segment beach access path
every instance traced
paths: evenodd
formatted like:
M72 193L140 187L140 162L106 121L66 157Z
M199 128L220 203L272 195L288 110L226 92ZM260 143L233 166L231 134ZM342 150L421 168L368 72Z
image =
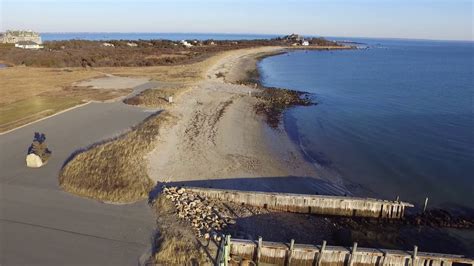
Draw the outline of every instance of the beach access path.
M87 147L95 142L110 138L124 132L132 126L139 123L155 111L126 105L121 102L91 103L20 128L0 136L0 265L135 265L149 257L155 223L155 217L145 201L127 205L106 204L76 196L61 190L58 183L58 173L66 159L75 151ZM47 164L39 169L26 168L25 161L26 152L36 131L46 134L48 147L53 153ZM155 85L146 83L134 88L139 91Z

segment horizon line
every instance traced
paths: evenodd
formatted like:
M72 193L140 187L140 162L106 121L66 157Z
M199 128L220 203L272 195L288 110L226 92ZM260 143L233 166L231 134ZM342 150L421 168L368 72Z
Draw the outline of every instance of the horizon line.
M430 41L453 42L474 42L474 38L470 39L446 39L424 38L398 37L369 36L337 36L321 35L313 34L287 33L255 33L235 32L231 33L227 32L171 32L164 31L160 32L146 31L135 31L131 32L127 31L65 31L36 31L42 34L70 34L74 33L105 34L200 34L205 35L205 34L228 35L238 35L261 36L285 36L291 34L296 34L311 37L336 38L350 38L369 39L392 40L400 40L423 41ZM4 32L8 30L6 30L0 32Z
M430 41L463 42L474 42L474 38L472 39L443 39L421 38L400 37L362 36L338 36L320 35L312 34L288 33L251 33L239 32L235 33L221 32L165 32L167 31L159 32L150 32L146 31L142 32L136 31L137 32L105 31L76 31L60 31L56 32L52 31L47 31L43 32L39 31L39 33L54 34L84 33L97 34L103 33L106 34L156 34L200 34L205 35L205 34L228 35L239 35L262 36L284 36L292 34L296 34L309 37L337 38L349 38L370 39L393 40L401 40L424 41Z

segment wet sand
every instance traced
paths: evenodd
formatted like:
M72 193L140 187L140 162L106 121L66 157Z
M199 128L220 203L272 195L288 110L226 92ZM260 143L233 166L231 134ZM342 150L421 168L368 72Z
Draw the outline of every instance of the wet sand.
M233 84L246 79L246 72L254 70L257 59L268 54L280 53L282 48L266 48L234 51L222 55L208 71L204 80L193 87L176 100L169 112L176 116L175 122L163 130L155 150L148 156L149 164L149 176L155 181L169 183L174 186L192 186L242 190L337 195L352 195L340 178L321 176L317 168L310 161L306 160L300 149L292 142L283 128L276 130L270 128L260 116L256 115L253 106L256 99L248 94L256 92L253 87ZM470 255L469 242L459 242L444 230L424 226L418 227L384 223L376 220L367 222L348 219L283 213L267 213L258 215L252 214L238 218L236 228L231 228L231 233L239 232L240 237L253 239L263 235L270 241L288 241L293 238L302 243L320 244L325 239L331 244L350 246L355 240L365 247L405 249L410 249L416 243L423 251L446 252ZM320 231L317 235L307 233ZM450 243L448 249L444 243Z
M165 182L175 182L179 184L210 187L281 192L332 194L342 195L348 192L338 180L328 180L320 177L312 164L305 160L298 148L291 141L283 130L276 130L269 128L260 116L256 115L253 106L257 99L250 94L257 92L253 87L228 83L242 79L247 71L254 69L258 57L283 51L281 47L262 47L264 48L245 49L228 52L215 59L215 63L209 68L204 79L178 98L168 111L176 117L175 121L162 131L156 148L149 156L149 175L154 181Z

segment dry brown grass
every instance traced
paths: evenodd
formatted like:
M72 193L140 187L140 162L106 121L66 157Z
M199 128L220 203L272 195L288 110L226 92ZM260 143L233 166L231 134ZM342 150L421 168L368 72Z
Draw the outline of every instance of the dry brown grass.
M56 113L63 110L91 100L104 101L127 95L132 91L131 89L115 90L102 90L79 87L67 87L60 90L52 90L43 92L35 96L26 98L18 101L6 104L0 104L0 133Z
M152 258L153 262L159 265L212 265L205 253L204 248L196 238L189 224L183 221L178 219L175 213L175 207L171 201L166 199L163 195L160 195L155 202L153 207L157 215L157 228L158 234L156 240Z
M173 101L176 101L177 97L189 89L191 88L187 86L181 86L179 87L168 87L162 88L148 89L133 97L125 99L124 103L131 105L136 105L145 107L162 108L166 108L172 104L167 101L169 101L169 97L173 97Z
M207 69L227 53L221 53L216 56L210 57L202 61L190 64L146 67L106 67L89 69L79 68L55 68L11 67L0 70L0 78L1 82L0 91L0 111L1 115L0 132L8 130L50 115L90 100L106 100L123 95L126 91L119 93L112 91L106 92L84 88L76 89L71 89L71 84L78 81L102 76L106 74L112 74L120 76L139 77L145 77L163 82L177 82L185 84L191 84L200 80L204 77Z
M45 92L60 91L65 87L76 81L101 76L102 74L93 70L85 70L77 68L73 69L58 69L40 68L18 67L9 67L0 70L0 81L1 79L0 93L3 97L0 97L0 104L7 104L33 97Z
M86 70L81 68L70 68L66 69L52 68L11 67L0 70L0 78L1 82L0 89L0 112L1 116L0 123L0 133L50 115L90 100L107 100L128 94L129 90L116 91L112 90L105 91L71 86L74 82L103 76L105 74L116 74L121 76L146 77L162 81L195 82L203 77L203 68L207 63L207 61L188 65L145 67L117 68L102 68Z
M154 184L148 177L146 170L146 163L143 157L154 148L154 143L159 133L160 127L171 121L171 116L165 112L158 115L153 115L134 128L133 130L118 138L104 143L93 146L89 149L74 156L63 168L60 173L59 182L61 187L67 191L82 196L108 202L125 203L133 202L147 198Z
M178 82L185 83L196 82L204 77L204 71L209 64L209 59L202 62L192 64L165 66L139 67L131 67L97 68L97 70L107 73L120 76L137 77L146 77L164 82Z

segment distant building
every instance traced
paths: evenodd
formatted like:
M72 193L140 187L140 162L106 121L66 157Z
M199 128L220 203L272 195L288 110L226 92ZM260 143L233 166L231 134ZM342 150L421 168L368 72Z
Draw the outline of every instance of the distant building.
M188 48L192 47L193 45L184 40L180 41L180 43L184 46Z
M114 44L105 42L106 43L102 43L102 46L107 47L115 47L115 45Z
M132 47L136 47L139 45L137 43L127 42L127 46Z
M305 40L304 39L301 43L302 46L309 46L309 41Z
M31 41L20 41L15 43L15 47L23 49L42 49L43 47L43 46L35 42Z
M304 37L300 35L296 34L293 33L293 34L288 35L283 38L287 41L300 42L304 40Z
M39 45L40 44L42 44L42 40L40 35L36 32L34 32L30 30L17 30L15 31L9 30L4 33L0 35L0 43L8 43L15 44L19 42L25 42L29 41L34 42Z

